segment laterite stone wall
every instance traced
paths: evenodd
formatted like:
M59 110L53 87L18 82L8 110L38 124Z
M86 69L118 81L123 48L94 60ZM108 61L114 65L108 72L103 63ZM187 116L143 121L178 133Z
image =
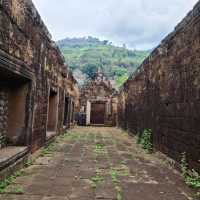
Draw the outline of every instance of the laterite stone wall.
M199 159L200 153L200 2L198 2L194 8L178 25L172 33L168 35L154 51L150 55L124 85L119 95L118 116L118 125L133 134L141 134L144 129L148 128L152 129L154 147L158 150L166 154L175 160L180 162L181 153L186 152L190 166L200 169Z

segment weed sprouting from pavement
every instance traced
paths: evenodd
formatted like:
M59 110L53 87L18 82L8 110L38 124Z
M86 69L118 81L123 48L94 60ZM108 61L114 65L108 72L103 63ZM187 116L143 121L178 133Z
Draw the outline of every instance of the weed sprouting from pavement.
M6 192L6 188L15 181L17 177L25 176L26 174L24 170L20 170L18 171L13 175L7 177L7 178L0 182L0 193L4 193Z

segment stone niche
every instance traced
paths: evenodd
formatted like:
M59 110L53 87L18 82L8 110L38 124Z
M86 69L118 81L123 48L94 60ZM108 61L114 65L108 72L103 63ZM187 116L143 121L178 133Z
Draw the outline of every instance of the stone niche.
M51 136L56 134L57 125L58 119L58 93L50 89L49 98L48 110L48 114L47 131L47 137L51 137Z
M25 78L10 72L4 70L0 68L0 124L0 148L10 145L13 146L24 146L26 143L26 109L27 99L29 84L29 80L25 79Z
M21 85L15 86L9 89L8 94L8 130L7 139L9 143L17 145L21 143L21 145L24 145L25 141L25 136L26 132L25 127L25 120L26 110L25 112L26 106L26 98L28 94L28 86L27 84L23 84Z
M69 101L68 97L65 97L65 102L64 100L65 103L64 108L64 112L63 125L64 126L66 127L67 125L68 120L67 122L68 118L68 111Z

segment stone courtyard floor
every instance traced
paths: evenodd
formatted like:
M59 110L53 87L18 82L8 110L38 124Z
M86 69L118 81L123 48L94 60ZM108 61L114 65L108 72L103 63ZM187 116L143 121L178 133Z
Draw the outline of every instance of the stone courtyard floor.
M134 138L130 137L124 132L116 128L90 127L76 127L64 135L57 138L55 142L45 149L41 150L40 157L35 160L34 163L28 163L30 166L22 171L14 181L5 189L0 197L1 200L93 200L97 199L124 200L188 200L192 199L192 192L184 183L180 175L174 170L169 168L165 161L158 159L156 155L150 155L144 152L136 143Z

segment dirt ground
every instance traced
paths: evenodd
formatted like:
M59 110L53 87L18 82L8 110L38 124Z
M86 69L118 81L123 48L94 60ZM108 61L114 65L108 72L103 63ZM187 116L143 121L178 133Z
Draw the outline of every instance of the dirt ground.
M41 156L32 163L14 180L12 184L8 186L0 197L1 200L93 200L97 199L120 200L192 200L192 192L184 183L180 175L168 167L164 161L160 160L154 155L149 155L142 150L136 143L134 138L128 136L128 134L116 128L90 127L76 127L63 136L57 138L56 142L48 148L41 150Z

